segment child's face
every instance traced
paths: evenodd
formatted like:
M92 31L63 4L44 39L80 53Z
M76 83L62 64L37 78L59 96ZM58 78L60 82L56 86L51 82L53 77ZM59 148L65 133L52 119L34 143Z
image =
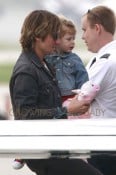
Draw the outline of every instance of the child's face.
M75 45L75 35L68 33L67 32L64 36L58 39L58 43L57 43L59 51L64 52L71 52Z

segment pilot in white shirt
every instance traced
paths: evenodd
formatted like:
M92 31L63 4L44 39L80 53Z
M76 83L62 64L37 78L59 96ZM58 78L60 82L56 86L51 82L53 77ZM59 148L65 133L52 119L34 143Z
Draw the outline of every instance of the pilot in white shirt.
M96 56L96 61L92 64L93 59L88 63L87 68L86 66L88 72L89 78L92 82L99 85L100 86L100 90L91 104L90 111L91 118L115 118L116 116L116 40L107 44L99 50L99 51Z

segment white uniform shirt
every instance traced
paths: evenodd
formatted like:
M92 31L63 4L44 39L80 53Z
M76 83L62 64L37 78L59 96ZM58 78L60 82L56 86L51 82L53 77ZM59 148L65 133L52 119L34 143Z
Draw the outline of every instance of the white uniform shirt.
M86 67L88 72L89 78L94 84L100 85L100 90L91 104L90 112L91 116L91 118L115 118L116 116L116 41L112 41L100 49L96 56L96 62L90 67L92 60L88 63L87 67ZM106 54L110 54L111 55L107 58L101 58L101 57Z

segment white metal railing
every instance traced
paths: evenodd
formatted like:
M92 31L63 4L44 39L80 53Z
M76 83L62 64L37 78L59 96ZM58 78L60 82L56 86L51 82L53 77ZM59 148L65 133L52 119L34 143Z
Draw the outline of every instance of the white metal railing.
M62 151L68 151L72 153L80 154L87 153L91 151L116 151L116 119L80 119L74 120L42 120L18 121L14 121L10 120L0 121L0 157L6 157L10 156L10 157L33 158L42 158L44 157L49 158L51 151L60 151L62 154Z

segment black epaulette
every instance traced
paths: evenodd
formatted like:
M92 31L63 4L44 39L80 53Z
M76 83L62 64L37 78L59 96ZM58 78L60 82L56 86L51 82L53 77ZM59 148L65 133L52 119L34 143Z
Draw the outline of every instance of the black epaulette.
M100 57L100 59L104 58L108 59L110 55L109 53L105 54Z

